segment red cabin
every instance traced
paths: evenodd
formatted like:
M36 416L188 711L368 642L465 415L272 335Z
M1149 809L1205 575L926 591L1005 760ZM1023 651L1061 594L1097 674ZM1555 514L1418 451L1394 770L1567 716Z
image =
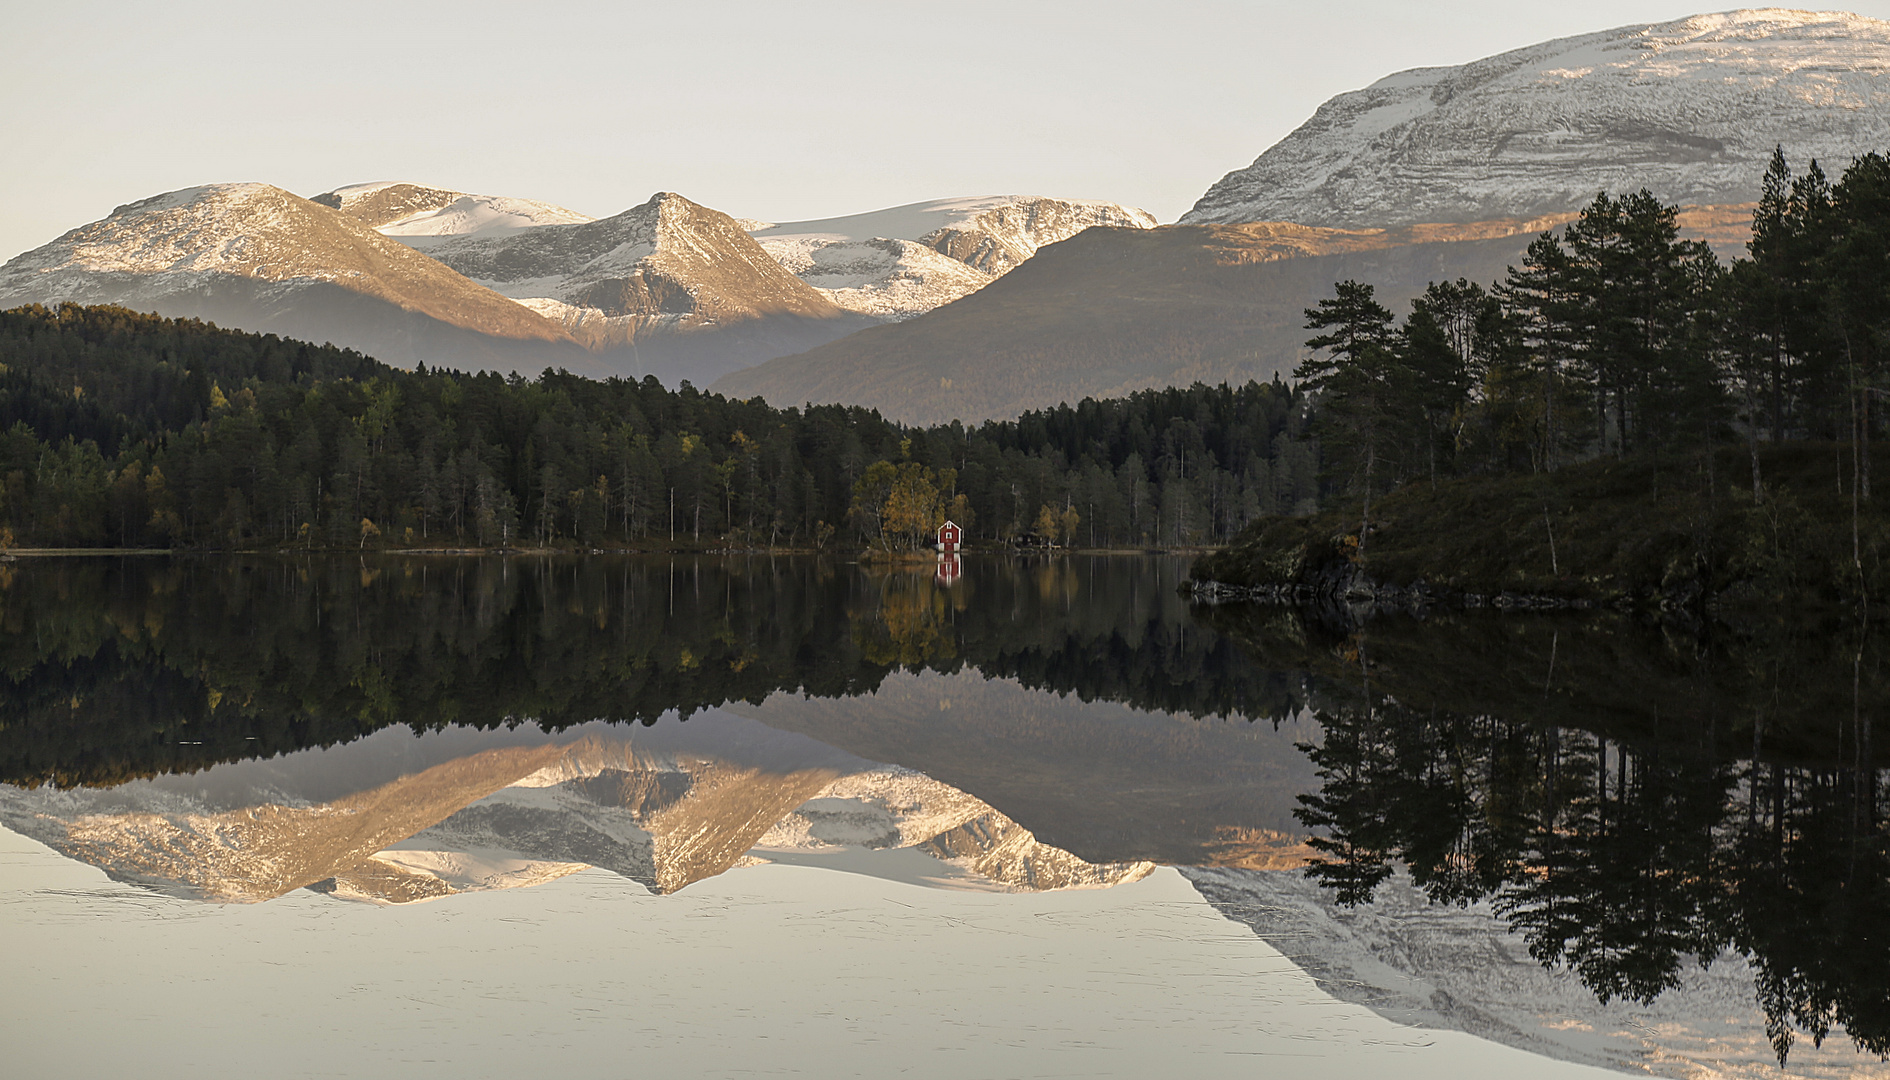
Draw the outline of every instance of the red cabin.
M959 549L961 544L961 529L953 522L948 520L937 530L937 547L940 552L946 554L956 553Z

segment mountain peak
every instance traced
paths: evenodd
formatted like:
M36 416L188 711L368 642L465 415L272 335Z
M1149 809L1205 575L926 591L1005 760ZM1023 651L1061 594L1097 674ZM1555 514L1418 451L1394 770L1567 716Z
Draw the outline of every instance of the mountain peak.
M685 332L776 316L829 319L842 314L832 303L781 267L733 218L672 192L657 192L640 205L603 219L490 234L454 237L427 250L441 262L563 324L596 347L627 344L652 331Z
M1648 188L1668 202L1697 205L1752 202L1769 157L1780 144L1791 158L1839 161L1890 142L1890 23L1845 13L1748 9L1631 26L1549 41L1454 67L1419 68L1397 73L1323 103L1308 121L1244 168L1224 176L1181 220L1189 224L1283 221L1334 227L1366 227L1534 216L1577 209L1600 192Z

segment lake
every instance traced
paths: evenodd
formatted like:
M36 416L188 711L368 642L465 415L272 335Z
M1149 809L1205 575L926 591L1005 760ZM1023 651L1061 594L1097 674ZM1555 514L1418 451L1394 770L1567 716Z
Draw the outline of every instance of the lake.
M44 558L0 564L0 894L7 1060L20 1075L218 1076L674 1072L694 1076L1724 1076L1791 1076L1890 1076L1890 858L1876 724L1890 688L1880 628L1842 614L1648 618L1439 612L1418 618L1189 602L1184 557L979 555L880 568L809 556Z

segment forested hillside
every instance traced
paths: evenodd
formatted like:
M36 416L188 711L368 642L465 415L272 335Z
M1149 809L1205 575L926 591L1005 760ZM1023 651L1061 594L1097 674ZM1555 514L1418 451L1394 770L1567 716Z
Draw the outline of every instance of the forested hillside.
M921 542L946 513L982 540L1021 537L1097 546L1201 543L1227 537L1261 514L1309 510L1317 500L1317 450L1304 436L1305 397L1280 383L1161 390L1028 414L1011 423L907 429L859 407L782 409L646 380L593 380L552 370L538 378L392 368L357 353L102 306L0 311L0 537L15 546L375 548L441 546L899 546Z
M1232 550L1197 564L1196 576L1236 585L1344 587L1360 571L1382 584L1426 583L1476 595L1515 590L1575 598L1700 597L1746 588L1768 598L1880 593L1890 558L1890 532L1871 486L1890 385L1890 157L1856 157L1836 184L1813 162L1796 176L1779 153L1764 178L1748 256L1724 266L1706 245L1680 238L1675 211L1646 192L1599 197L1561 233L1545 233L1493 289L1468 281L1432 284L1401 322L1363 284L1347 280L1307 315L1315 354L1296 372L1312 400L1332 505L1324 520L1259 526Z

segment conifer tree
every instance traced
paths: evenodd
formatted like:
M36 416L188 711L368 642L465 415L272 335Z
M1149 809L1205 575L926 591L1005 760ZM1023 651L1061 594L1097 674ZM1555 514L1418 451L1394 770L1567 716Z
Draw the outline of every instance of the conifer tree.
M1322 350L1298 365L1295 374L1305 389L1318 396L1322 433L1327 446L1352 459L1361 474L1362 503L1359 545L1363 550L1370 525L1370 509L1378 462L1385 450L1399 441L1402 423L1407 420L1412 379L1395 346L1392 313L1375 300L1373 286L1349 280L1335 284L1335 296L1306 311L1306 329L1323 331L1305 342L1309 349Z

